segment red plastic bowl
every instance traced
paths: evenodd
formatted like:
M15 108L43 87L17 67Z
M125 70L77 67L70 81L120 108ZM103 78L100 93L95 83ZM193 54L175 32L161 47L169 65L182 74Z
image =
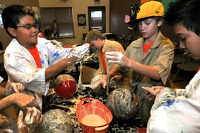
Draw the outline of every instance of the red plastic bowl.
M54 88L54 90L60 97L64 98L68 98L72 97L75 93L77 89L76 82L73 80L67 80L62 82Z

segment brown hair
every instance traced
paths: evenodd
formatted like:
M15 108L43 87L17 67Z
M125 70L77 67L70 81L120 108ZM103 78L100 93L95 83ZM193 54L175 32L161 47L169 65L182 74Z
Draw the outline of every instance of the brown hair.
M94 29L92 30L88 33L87 34L85 38L85 43L91 43L93 41L98 39L99 38L103 40L107 38L98 30Z

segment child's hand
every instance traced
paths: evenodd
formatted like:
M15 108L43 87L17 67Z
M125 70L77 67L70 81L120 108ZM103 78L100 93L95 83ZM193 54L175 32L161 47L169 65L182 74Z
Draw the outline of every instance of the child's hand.
M123 56L125 56L120 52L112 51L114 52L106 52L106 57L109 61L109 63L115 63L120 64Z
M25 118L23 113L21 110L19 113L17 122L18 132L19 133L32 133L36 130L37 126L41 123L42 119L42 113L34 107L29 107L26 113Z
M156 96L164 87L165 86L158 86L146 87L142 86L143 89L147 91Z
M13 83L15 82L11 83L11 87L12 87L14 91L18 93L25 89L25 86L23 84L19 83Z
M28 95L23 93L14 93L10 95L9 96L12 102L16 104L22 108L26 108L27 106L31 107L30 106L38 107L38 104L33 96Z
M91 89L95 89L99 86L102 85L104 89L106 87L107 83L107 79L106 75L100 75L98 78L98 75L92 79L91 84ZM96 79L96 77L97 77L97 78Z
M127 66L128 68L130 64L128 63L130 63L130 59L122 54L121 52L114 51L112 52L106 52L106 58L107 58L109 63L114 63L118 64L122 66Z
M88 54L90 45L91 44L88 43L84 44L80 46L78 46L72 49L67 57L70 58L71 57L75 57L79 59L77 60L80 60L85 56Z

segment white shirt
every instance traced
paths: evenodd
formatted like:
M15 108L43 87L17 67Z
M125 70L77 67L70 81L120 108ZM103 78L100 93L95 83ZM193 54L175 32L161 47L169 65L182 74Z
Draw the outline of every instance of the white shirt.
M186 87L185 90L185 94L184 92L182 96L176 96L172 94L166 93L165 89L167 90L166 88L157 96L154 104L151 111L151 116L148 122L147 131L149 133L196 133L200 132L200 123L199 125L200 119L200 70L192 79ZM164 103L164 102L161 103L166 96L170 96L168 98L168 102Z

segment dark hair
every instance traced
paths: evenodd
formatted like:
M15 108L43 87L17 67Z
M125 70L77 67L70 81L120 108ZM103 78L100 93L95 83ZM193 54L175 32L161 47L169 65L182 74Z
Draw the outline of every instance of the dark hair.
M43 29L42 33L44 34L45 38L50 40L51 38L52 40L53 28L51 26L47 26Z
M184 27L188 30L193 32L199 36L200 34L200 4L199 0L178 0L175 2L171 2L168 7L168 9L165 14L165 19L166 23L172 26L178 23L183 24Z
M25 16L28 15L32 16L33 18L34 16L34 11L29 7L21 5L11 5L9 6L8 6L3 10L2 15L3 25L7 33L11 36L7 29L8 29L8 27L14 28L16 29L20 19Z

